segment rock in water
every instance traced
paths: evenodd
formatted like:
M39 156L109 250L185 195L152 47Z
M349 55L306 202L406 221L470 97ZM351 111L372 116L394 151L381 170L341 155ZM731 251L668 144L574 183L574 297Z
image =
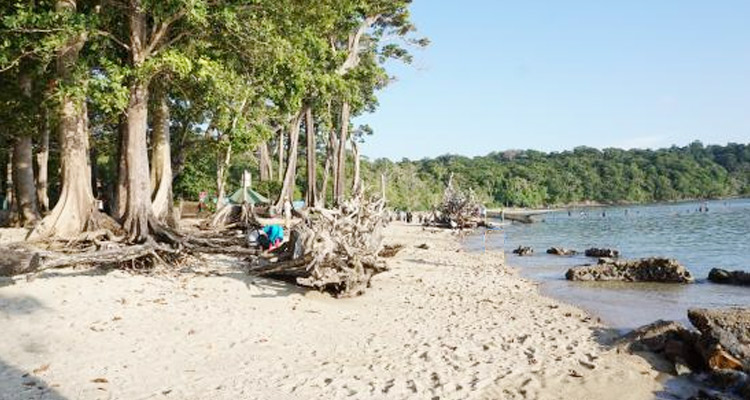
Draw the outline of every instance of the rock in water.
M566 274L566 279L577 281L615 281L638 282L685 283L693 283L694 279L688 270L674 259L658 258L646 258L637 260L623 260L601 259L597 266L580 266L569 269Z
M619 258L619 251L614 249L600 248L592 248L585 250L585 256L591 257L610 258Z
M553 247L548 249L547 249L546 253L549 254L563 256L577 255L577 251L569 249L567 249L559 247Z
M533 248L526 246L519 246L519 247L513 250L512 252L520 256L525 256L532 255L533 253Z
M617 344L635 352L652 352L660 355L670 362L675 373L680 374L683 364L693 371L704 370L702 357L698 354L696 344L700 335L695 332L689 330L678 322L660 320L637 329L619 339Z
M689 321L702 333L699 345L702 354L708 366L713 369L726 369L743 370L750 373L750 308L729 308L716 310L700 309L689 309L688 314Z
M736 271L729 271L722 269L717 268L713 268L709 273L708 278L709 281L720 284L725 284L745 286L750 286L750 273L743 271L738 270Z

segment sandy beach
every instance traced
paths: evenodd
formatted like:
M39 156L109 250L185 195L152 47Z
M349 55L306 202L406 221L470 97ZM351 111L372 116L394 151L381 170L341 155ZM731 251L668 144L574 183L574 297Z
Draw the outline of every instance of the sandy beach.
M502 253L466 253L452 233L395 223L387 229L386 243L400 243L407 247L389 261L390 270L375 277L370 290L359 298L337 299L275 281L250 276L234 261L222 258L207 259L180 273L155 276L134 275L120 271L60 270L29 281L5 282L0 285L0 399L386 399L652 399L661 388L655 371L640 357L609 350L601 344L607 330L581 310L540 295L535 285L504 266Z

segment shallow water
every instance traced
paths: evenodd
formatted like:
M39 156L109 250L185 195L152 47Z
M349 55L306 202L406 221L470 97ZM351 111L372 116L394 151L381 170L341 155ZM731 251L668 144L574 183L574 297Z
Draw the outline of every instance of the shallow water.
M702 203L692 202L620 207L600 207L582 208L552 213L539 217L542 222L528 225L516 224L504 227L502 233L492 232L488 237L486 247L505 249L508 264L519 268L523 275L542 283L542 291L548 295L582 307L592 312L613 328L630 329L661 319L687 321L686 312L690 307L750 306L750 288L711 284L706 278L711 268L739 269L750 270L750 198ZM546 249L553 246L569 248L581 251L591 247L617 248L625 258L660 256L675 258L688 268L696 278L697 284L682 285L646 283L591 282L570 282L564 279L565 272L572 266L590 263L596 263L596 259L581 256L563 257L544 254ZM518 257L510 252L520 245L534 247L535 255L528 257ZM482 250L485 244L481 233L470 238L466 245L472 250ZM702 204L708 206L708 212L697 212Z

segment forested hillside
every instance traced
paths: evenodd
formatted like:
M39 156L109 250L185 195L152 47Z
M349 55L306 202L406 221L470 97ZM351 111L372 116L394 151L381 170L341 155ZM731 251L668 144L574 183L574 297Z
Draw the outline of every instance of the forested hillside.
M393 162L381 159L366 164L366 175L371 182L376 182L383 173L389 183L388 197L394 207L418 209L429 207L437 201L450 174L464 187L472 188L487 204L534 207L588 202L609 203L635 203L750 195L750 146L746 144L711 145L705 146L698 141L688 146L656 150L628 150L579 147L571 151L547 153L532 150L495 152L486 156L472 158L450 155L416 161Z

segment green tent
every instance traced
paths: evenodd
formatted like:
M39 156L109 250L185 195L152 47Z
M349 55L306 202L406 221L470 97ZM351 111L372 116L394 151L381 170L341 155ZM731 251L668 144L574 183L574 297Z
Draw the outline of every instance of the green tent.
M248 203L252 205L265 204L269 204L270 202L267 198L253 190L249 188L246 188L246 195L245 199ZM241 204L243 200L242 187L232 194L229 198L229 202L236 204Z

